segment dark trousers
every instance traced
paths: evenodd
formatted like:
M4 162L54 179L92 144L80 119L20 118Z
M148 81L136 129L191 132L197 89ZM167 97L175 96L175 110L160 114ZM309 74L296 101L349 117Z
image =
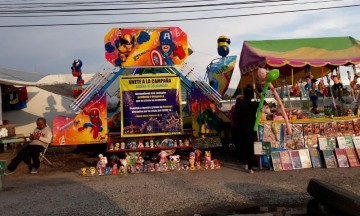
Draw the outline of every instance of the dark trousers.
M24 146L17 154L15 158L12 159L10 163L7 167L7 171L8 170L12 172L15 171L15 170L22 160L24 163L28 165L30 172L31 168L34 168L39 169L40 165L40 159L39 161L40 152L41 152L45 149L43 146L37 145L33 145L27 144L29 145ZM33 162L31 165L31 161Z
M245 133L240 135L241 139L240 137L243 152L244 162L244 163L248 165L248 169L253 169L253 168L255 164L254 145L254 141L256 140L256 135L250 134L245 134Z

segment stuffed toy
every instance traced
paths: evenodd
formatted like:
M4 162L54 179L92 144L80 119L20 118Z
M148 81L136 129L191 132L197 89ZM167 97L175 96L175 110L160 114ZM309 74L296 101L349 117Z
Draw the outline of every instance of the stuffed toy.
M160 161L159 159L160 164L162 164L168 161L167 157L168 155L169 154L165 151L163 150L157 155L160 157Z

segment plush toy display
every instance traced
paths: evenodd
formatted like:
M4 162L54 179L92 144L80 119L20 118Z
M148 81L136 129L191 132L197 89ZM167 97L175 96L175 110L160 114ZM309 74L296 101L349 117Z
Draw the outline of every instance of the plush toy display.
M190 152L188 161L181 161L180 155L170 155L164 150L160 151L160 153L151 157L144 157L137 153L128 153L126 158L119 159L118 155L113 155L108 159L104 155L100 154L98 156L99 159L96 167L91 167L88 169L85 167L80 169L80 176L85 176L118 175L135 173L154 172L162 172L188 170L199 170L220 169L220 164L219 159L211 160L211 151L204 151L204 157L202 158L202 154L201 150L197 149L197 158L195 152Z

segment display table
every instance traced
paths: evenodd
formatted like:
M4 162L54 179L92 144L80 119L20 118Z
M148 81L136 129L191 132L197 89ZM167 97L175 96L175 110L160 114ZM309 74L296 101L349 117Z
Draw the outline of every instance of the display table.
M26 138L23 134L17 134L13 136L3 137L5 138L0 138L0 152L3 151L5 151L9 149L8 147L9 143L11 145L13 150L15 151L17 146L18 145L24 143Z

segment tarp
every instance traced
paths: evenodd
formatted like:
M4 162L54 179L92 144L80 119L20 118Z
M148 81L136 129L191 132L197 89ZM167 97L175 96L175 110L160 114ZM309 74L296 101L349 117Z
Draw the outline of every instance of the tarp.
M267 68L268 70L276 68L280 69L280 76L284 76L291 80L291 72L293 69L294 80L305 77L305 66L310 65L311 74L316 78L321 77L329 73L334 67L338 66L356 64L360 64L360 42L352 37L348 36L349 37L337 37L315 38L292 39L272 40L250 41L244 41L239 62L239 67L242 75L240 87L244 86L249 81L253 78L246 78L251 72L256 71L260 67Z

